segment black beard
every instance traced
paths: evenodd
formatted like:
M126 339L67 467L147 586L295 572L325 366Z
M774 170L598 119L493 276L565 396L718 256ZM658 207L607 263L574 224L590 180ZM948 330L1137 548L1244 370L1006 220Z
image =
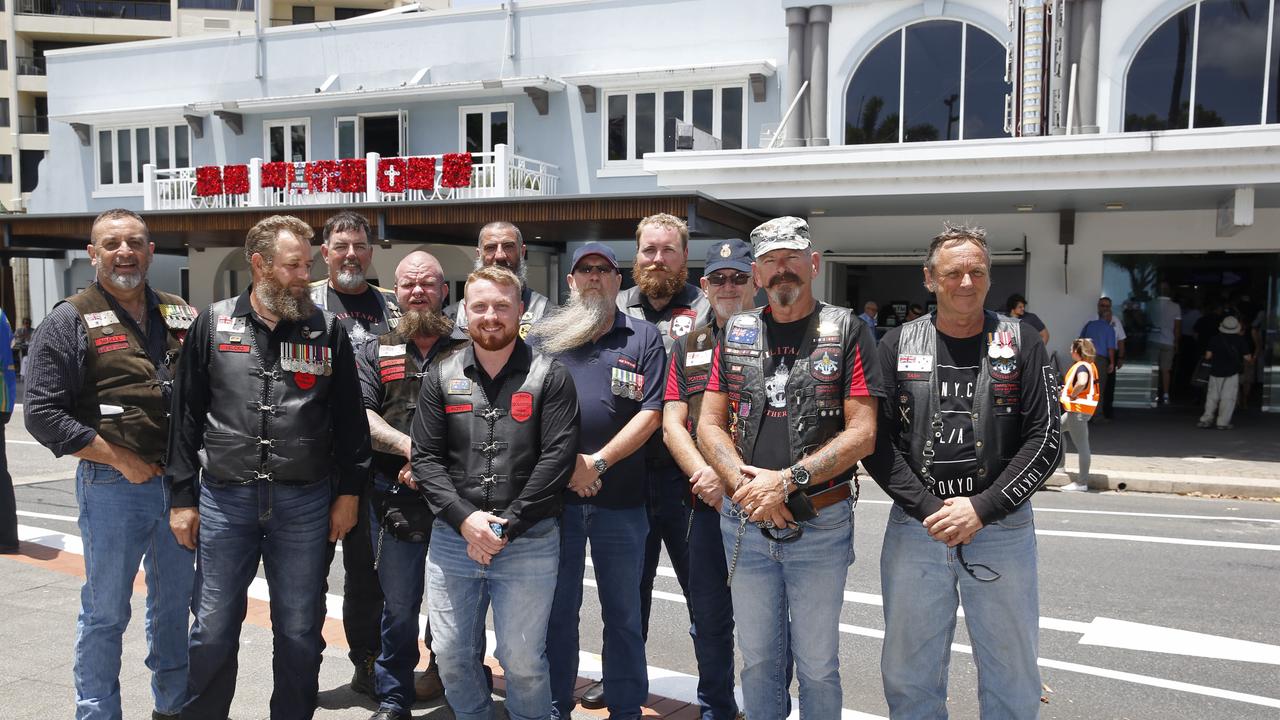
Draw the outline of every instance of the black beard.
M642 267L637 265L632 268L633 279L644 295L653 298L670 298L679 292L687 282L688 274L687 266L682 267L665 279L657 277L655 270L650 266Z
M404 338L430 337L445 337L452 333L453 323L438 310L427 309L429 310L411 310L404 313L396 325L396 330Z
M296 322L308 318L313 313L315 306L306 287L301 288L302 292L300 296L295 296L286 286L269 276L264 276L254 287L254 294L266 309L275 314L284 320Z

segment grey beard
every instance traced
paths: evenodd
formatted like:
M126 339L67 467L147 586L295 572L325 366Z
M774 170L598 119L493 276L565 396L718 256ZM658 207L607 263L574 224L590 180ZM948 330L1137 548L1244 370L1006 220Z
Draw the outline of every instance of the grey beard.
M145 278L141 273L133 274L118 274L114 272L109 272L108 275L110 279L111 283L124 289L133 289L142 284Z
M351 292L362 290L366 277L363 270L353 269L344 267L339 270L334 281L337 286L343 290Z
M304 292L300 298L292 295L284 285L269 277L265 277L254 285L254 294L266 309L285 320L296 322L309 317L314 310L314 304L309 293Z
M527 283L527 267L525 262L521 260L516 268L512 269L520 281L523 288ZM478 256L474 261L473 266L473 270L478 270L486 266Z
M603 294L599 297L585 298L575 289L565 305L548 313L529 330L529 338L536 341L539 350L553 355L567 352L587 344L606 323L611 324L616 312L615 299Z
M453 323L438 310L431 310L421 311L415 310L404 313L399 320L396 329L401 336L410 339L418 337L445 337L453 332Z
M792 305L797 301L800 294L800 287L796 285L792 284L776 288L770 288L765 291L771 303L781 307L788 307Z

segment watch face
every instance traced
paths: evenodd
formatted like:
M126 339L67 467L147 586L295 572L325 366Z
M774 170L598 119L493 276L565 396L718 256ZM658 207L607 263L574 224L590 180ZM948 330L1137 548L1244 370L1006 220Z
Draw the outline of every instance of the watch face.
M792 480L798 485L807 485L810 479L810 473L804 468L800 466L797 466L792 469Z

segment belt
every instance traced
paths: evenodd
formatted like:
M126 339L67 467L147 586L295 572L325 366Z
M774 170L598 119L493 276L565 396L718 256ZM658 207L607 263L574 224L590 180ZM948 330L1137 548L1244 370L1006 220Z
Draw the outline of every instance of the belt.
M820 510L852 497L851 483L845 482L834 487L808 496L815 510Z

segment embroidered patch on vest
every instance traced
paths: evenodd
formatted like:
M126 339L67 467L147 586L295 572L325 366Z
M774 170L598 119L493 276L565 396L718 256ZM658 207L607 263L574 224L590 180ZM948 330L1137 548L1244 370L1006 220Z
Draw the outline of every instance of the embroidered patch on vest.
M250 345L242 344L223 343L218 345L218 350L221 352L248 353L251 349Z
M898 356L897 363L897 370L900 372L916 372L931 373L933 369L933 356L929 355L911 355L903 354Z
M531 418L533 413L533 399L531 393L527 392L518 392L513 394L511 401L511 417L518 422L524 423Z
M704 351L689 352L686 356L685 367L694 367L708 364L712 361L713 350L702 350Z
M754 318L740 318L733 326L728 334L727 341L731 343L745 345L754 345L758 339L759 331L758 327L754 322ZM752 320L751 325L745 325L739 324L741 320Z
M84 320L88 328L107 327L120 322L113 310L108 310L100 312L84 315Z
M401 356L406 354L406 344L401 344L397 345L380 345L378 351L379 357L386 357Z
M380 359L379 364L380 368L402 367L406 365L406 357L400 357L398 358L386 358Z
M829 382L837 379L840 371L841 350L834 348L819 348L810 355L810 373L813 378L821 382Z
M472 391L472 386L471 381L467 378L454 378L449 380L447 391L448 394L470 395Z
M129 346L128 342L118 342L113 344L103 345L96 348L98 354L104 354L113 351L127 349Z
M402 367L396 368L385 368L381 370L381 380L384 384L404 379L406 376L406 370Z
M101 346L123 342L127 342L128 340L127 335L123 334L118 334L116 335L105 336L99 338L94 341L95 346Z
M669 336L675 340L687 334L693 329L696 312L690 308L680 308L673 311L669 327Z
M446 405L445 410L446 414L453 414L467 412L472 412L473 408L473 404L460 404Z
M240 333L245 333L247 328L245 317L218 316L215 327L217 332Z
M295 372L293 377L296 385L299 389L306 390L312 389L316 383L316 375L310 373L300 372Z
M636 361L631 357L624 355L619 355L616 361L617 366L625 369L634 370L636 369Z

